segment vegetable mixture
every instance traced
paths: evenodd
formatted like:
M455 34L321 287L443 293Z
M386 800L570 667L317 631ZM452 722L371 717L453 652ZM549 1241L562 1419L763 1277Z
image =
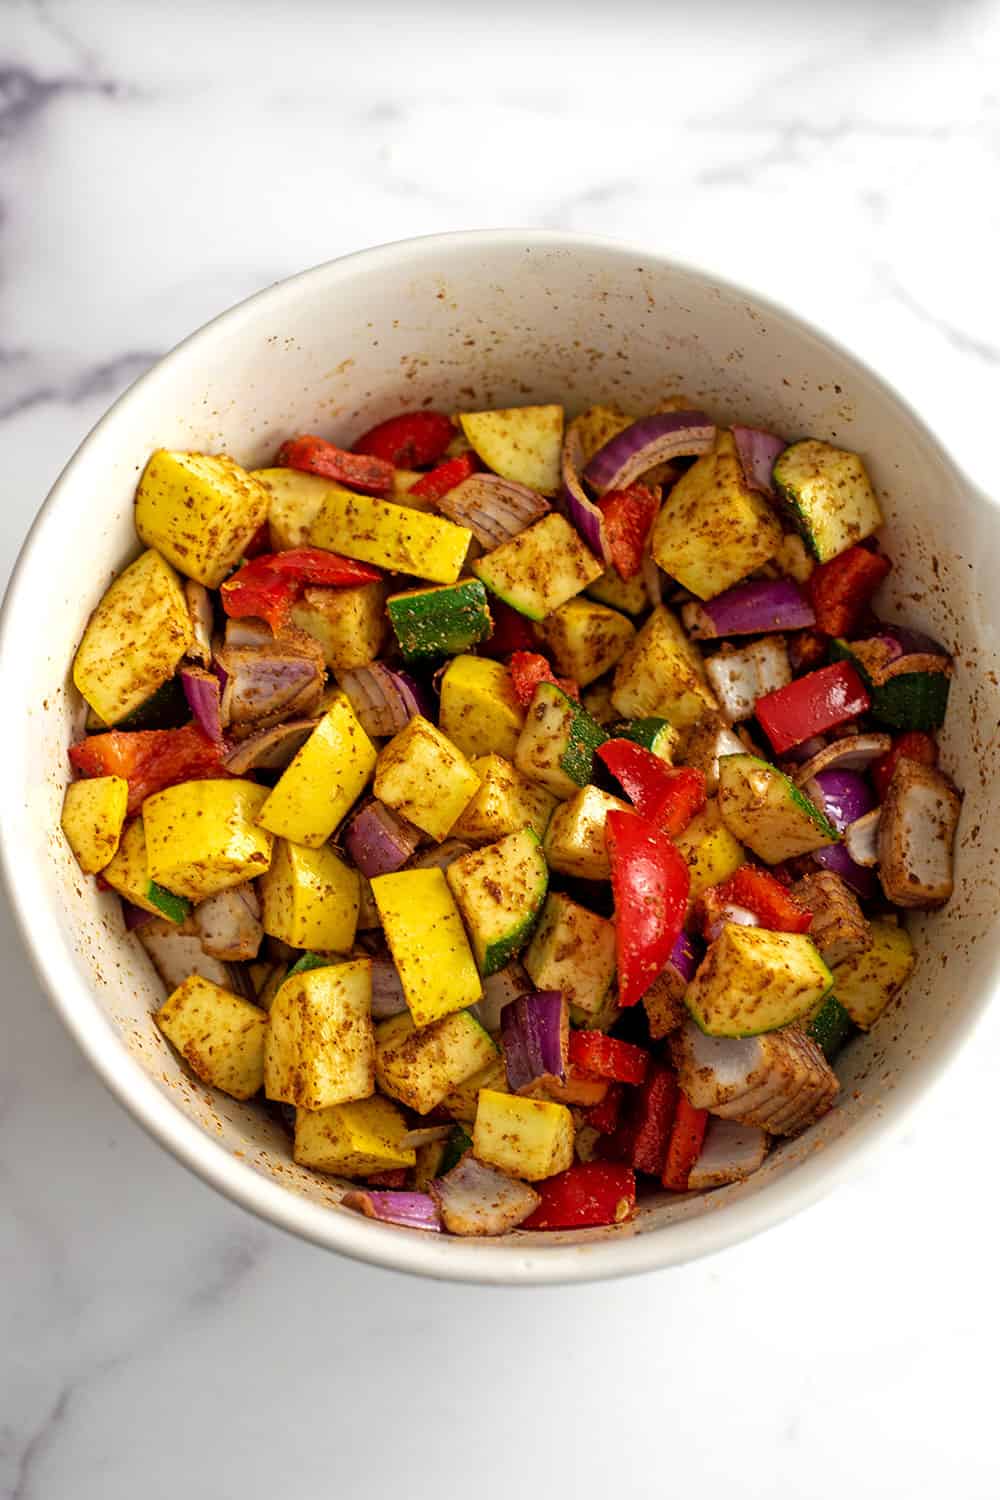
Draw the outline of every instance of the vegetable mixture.
M473 1236L623 1223L645 1187L685 1193L743 1180L761 1166L772 1141L798 1134L836 1102L836 1056L857 1030L873 1027L907 981L915 960L903 916L948 901L960 794L936 761L954 663L939 642L878 617L873 598L892 566L876 539L883 515L861 458L816 439L793 442L751 427L722 428L682 397L639 419L598 405L567 423L561 405L461 413L410 411L376 425L346 450L311 434L290 437L269 468L248 473L226 455L156 451L137 485L134 524L145 550L110 586L88 623L72 673L89 710L61 823L81 869L122 897L125 921L167 987L154 1021L197 1078L239 1100L258 1099L289 1128L298 1165L353 1181L345 1205L395 1226Z

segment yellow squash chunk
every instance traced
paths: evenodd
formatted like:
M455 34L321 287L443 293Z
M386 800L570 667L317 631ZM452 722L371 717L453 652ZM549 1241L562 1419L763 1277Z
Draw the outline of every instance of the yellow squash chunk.
M912 943L905 929L888 919L874 917L871 922L872 947L833 968L834 993L855 1024L866 1030L872 1026L910 977L916 961Z
M460 416L462 430L472 447L488 467L506 479L528 486L547 495L555 494L559 486L564 414L561 405L519 407L464 414Z
M114 857L118 849L127 809L128 783L123 777L111 775L73 782L66 788L61 819L62 830L83 873L92 874L104 869Z
M552 512L471 563L471 570L493 594L522 614L540 623L597 579L602 571L602 564L584 544L578 534L562 515Z
M439 842L446 837L479 788L479 777L460 750L434 725L417 714L379 753L375 774L374 789L376 797Z
M632 424L636 419L607 406L596 405L589 408L572 420L566 433L578 436L581 450L581 461L585 465L600 448Z
M353 945L357 926L360 896L360 877L328 845L313 849L280 838L275 845L270 868L261 878L258 889L261 903L261 920L265 933L294 947L322 952L348 953Z
M543 838L557 799L543 787L530 781L508 760L498 754L486 754L472 761L472 767L480 779L479 788L451 830L455 837L474 843L488 843L527 827L532 828L539 838Z
M769 561L782 545L782 528L763 496L747 487L732 432L720 428L713 451L697 460L681 477L668 494L654 524L651 536L651 549L655 562L698 598L709 601Z
M135 526L140 537L148 546L157 548L179 571L211 588L217 588L242 555L252 536L268 517L269 493L266 487L228 456L160 450L153 453L138 484L135 506Z
M170 996L154 1017L157 1026L202 1081L239 1100L249 1099L259 1091L264 1082L264 1050L268 1024L267 1014L258 1007L224 988L196 974L191 974Z
M114 724L134 710L172 676L193 639L190 616L178 576L158 552L149 550L128 566L109 587L88 622L73 664L73 682L102 724Z
M497 1060L498 1049L486 1031L469 1012L462 1010L425 1027L416 1028L410 1016L404 1014L383 1022L376 1030L376 1077L381 1090L423 1115L435 1107L454 1089Z
M658 606L624 653L615 671L612 702L618 713L624 718L665 717L677 730L695 724L709 712L719 709L717 700L706 680L702 659L674 615L663 606Z
M271 545L276 552L307 546L310 527L321 509L324 498L332 482L319 476L286 467L252 471L252 477L262 483L269 492L269 508L268 517Z
M273 838L254 822L267 795L267 789L252 782L236 778L229 780L206 779L178 784L147 798L143 805L149 876L175 894L197 901L262 874L269 868Z
M550 868L569 876L594 880L610 880L610 867L605 838L605 824L608 812L614 810L629 811L628 803L589 784L566 801L561 802L552 817L544 838L544 853Z
M527 1181L539 1181L569 1168L573 1161L574 1128L572 1115L566 1106L488 1089L480 1091L473 1133L473 1152L479 1160Z
M150 882L144 822L142 817L138 817L124 827L115 856L102 870L103 877L111 887L132 904L158 917L163 917L162 909L149 900L148 891Z
M265 1056L265 1091L268 1097L309 1110L366 1098L374 1092L375 1041L371 1015L371 963L365 959L303 971L285 980L271 1004Z
M804 935L726 923L706 954L685 992L684 1001L698 1026L709 1035L736 1037L755 1035L785 1026L806 1014L829 992L834 980L811 939Z
M470 531L438 516L425 514L412 508L331 486L310 531L311 543L354 559L442 584L456 582L473 535Z
M293 1159L301 1166L350 1178L367 1176L380 1171L413 1167L416 1161L415 1151L400 1144L409 1127L403 1113L387 1099L374 1096L363 1100L332 1106L316 1111L299 1108L296 1113Z
M317 640L322 648L326 665L334 671L348 671L369 665L378 655L385 632L385 584L376 582L352 587L336 588L318 587L305 589L301 598L293 607L291 616L292 624Z
M475 1003L482 997L481 981L460 915L443 872L437 869L403 871L373 878L371 884L384 932L401 980L409 1011L416 1025L421 1027Z
M548 616L542 627L542 634L551 651L557 672L573 678L580 687L586 687L616 664L636 634L634 624L616 610L590 600L578 597L570 600Z
M502 1092L510 1092L507 1082L505 1061L502 1055L495 1058L484 1068L450 1090L440 1104L457 1121L470 1125L475 1120L480 1090L486 1088Z
M512 759L524 720L524 712L514 691L509 673L502 663L483 657L462 654L453 658L442 675L440 686L440 729L464 755L470 758L492 753Z
M746 854L742 845L725 826L720 817L717 799L711 798L704 808L674 840L690 868L690 898L693 902L704 890L725 880L745 862Z
M263 829L314 849L325 843L364 789L376 762L376 750L359 723L345 695L336 690L324 703L324 716L284 772L263 805L258 820Z

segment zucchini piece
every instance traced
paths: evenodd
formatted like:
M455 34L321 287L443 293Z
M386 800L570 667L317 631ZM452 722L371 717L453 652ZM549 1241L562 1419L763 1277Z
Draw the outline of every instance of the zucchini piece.
M565 875L592 880L609 880L611 874L605 836L605 824L608 813L613 810L629 811L627 803L595 786L590 785L581 789L570 798L560 803L549 824L544 841L545 858L551 868Z
M421 1027L475 1003L482 997L482 985L459 913L441 869L406 870L372 879L371 885L388 944L397 967L411 1017Z
M375 1033L376 1079L381 1090L421 1114L426 1114L442 1102L449 1091L497 1059L498 1049L489 1035L469 1011L460 1011L417 1030L411 1017L405 1014L391 1018L378 1026Z
M836 448L826 442L810 439L793 444L780 454L773 468L774 484L794 523L815 557L821 563L829 560L870 535L883 523L883 516L863 462L858 454Z
M492 633L492 624L485 588L480 580L466 578L454 584L407 591L389 597L387 604L389 618L404 657L408 661L418 661L429 657L452 656L465 652Z
M719 761L719 809L723 823L735 837L766 863L773 864L839 842L840 836L824 815L792 781L775 767L760 758L745 753L720 756Z
M612 726L610 732L613 738L627 739L651 751L666 763L671 765L678 746L680 737L667 719L656 716L625 720Z
M265 1039L268 1031L268 1016L262 1009L222 987L193 973L176 988L153 1018L157 1026L201 1080L239 1100L246 1100L258 1093L264 1082Z
M451 862L445 876L470 934L476 961L484 978L499 971L524 947L536 922L547 891L548 869L539 838L533 830L525 828Z
M415 1151L400 1144L409 1127L403 1113L387 1099L374 1096L363 1100L332 1106L316 1111L300 1108L296 1110L293 1158L299 1165L349 1178L363 1178L374 1172L413 1167L416 1161Z
M360 725L346 696L338 690L327 695L324 715L275 784L258 816L261 826L292 842L316 849L325 843L358 798L376 764L376 750Z
M483 1088L479 1095L473 1134L473 1150L478 1160L526 1181L543 1180L569 1168L573 1161L574 1128L572 1116L567 1106Z
M320 476L289 468L278 467L269 469L251 471L251 476L263 484L269 493L269 507L268 516L271 544L274 550L281 551L307 546L310 528L320 511L327 493L333 482Z
M870 925L873 942L871 948L836 966L833 972L835 986L839 1000L855 1025L868 1031L910 977L916 961L912 943L905 929L888 918L872 918Z
M590 782L593 774L594 751L609 738L606 731L592 719L585 709L554 684L543 682L538 685L516 746L515 761L518 769L531 780L539 782L558 798L565 799Z
M443 1176L455 1166L467 1150L472 1149L473 1142L471 1137L465 1130L462 1125L455 1125L452 1134L444 1144L444 1150L439 1168L436 1175Z
M61 828L82 872L87 875L97 873L110 863L118 850L127 812L128 784L126 779L114 774L71 782L66 788L61 816Z
M461 751L434 725L420 715L416 715L379 753L375 769L374 792L379 800L439 842L446 837L479 788L479 777Z
M150 879L146 893L149 901L163 917L177 925L182 925L192 911L192 904L190 900L174 894L154 880Z
M550 648L558 672L575 680L581 688L588 686L616 665L636 633L633 623L616 610L584 598L573 598L548 617L541 628L543 637Z
M854 1029L850 1016L834 994L830 994L818 1005L806 1022L805 1031L821 1049L828 1061L832 1062L840 1051Z
M690 1013L702 1032L715 1036L746 1037L786 1026L812 1010L834 985L833 977L810 939L802 934L778 932L727 923L710 947L683 997Z
M440 678L439 730L469 759L493 753L512 761L525 715L512 685L510 674L502 663L483 657L462 654L452 658Z
M704 890L729 878L746 860L746 851L721 820L718 798L710 798L703 811L696 815L674 841L690 867L689 899L692 903Z
M138 730L180 728L192 719L191 709L187 701L179 675L175 675L162 684L147 699L118 722L115 727L122 730Z
M480 778L480 787L451 830L454 837L474 843L491 843L522 828L531 828L539 838L543 838L557 799L543 787L523 776L517 768L500 755L490 753L472 761L472 768Z
M923 653L884 664L866 653L866 642L851 643L836 638L831 644L831 660L847 660L854 665L869 692L871 717L878 722L900 730L932 731L940 727L945 720L953 668L951 658Z
M553 512L472 563L472 570L493 594L527 617L540 622L595 580L603 570L601 562L590 552L564 517Z
M465 438L487 467L508 480L525 485L547 495L554 495L559 487L564 421L562 405L527 406L461 414L459 419Z
M358 871L350 867L329 844L313 849L280 838L275 844L270 867L260 880L261 921L265 932L295 948L344 953L350 952L355 939L360 901L360 880Z
M589 598L629 615L642 614L649 606L649 597L641 574L627 580L621 578L616 569L609 567L594 583L588 586L585 592Z
M718 709L717 699L707 681L702 657L695 646L689 641L678 618L663 606L657 606L626 651L615 669L612 703L619 715L626 719L661 715L680 731L697 723L709 713Z
M573 1010L591 1017L600 1012L611 986L615 970L615 930L613 922L592 912L561 893L549 893L532 940L523 959L524 966L537 990L560 989Z
M432 582L447 584L457 581L472 538L471 531L438 516L330 485L310 530L310 544L392 571L401 572Z

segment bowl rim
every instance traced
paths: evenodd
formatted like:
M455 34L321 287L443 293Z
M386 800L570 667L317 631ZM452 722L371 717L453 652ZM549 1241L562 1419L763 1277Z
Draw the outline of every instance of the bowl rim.
M967 1014L926 1060L909 1070L858 1133L850 1131L804 1159L761 1192L648 1232L631 1230L599 1240L546 1245L517 1239L486 1242L385 1226L349 1211L339 1212L297 1195L231 1153L177 1106L126 1050L92 990L77 974L73 959L55 921L45 911L38 883L26 877L8 831L11 820L0 817L0 884L37 978L57 1014L109 1091L144 1129L186 1167L237 1204L286 1232L364 1263L443 1280L502 1285L544 1285L584 1283L662 1269L714 1254L780 1223L820 1199L901 1128L915 1105L939 1081L982 1017L991 997L986 989L970 1003ZM907 400L863 359L807 319L773 299L725 277L646 247L602 236L539 228L487 228L418 236L361 249L317 265L261 289L196 329L132 383L89 431L59 474L22 543L0 611L0 694L4 686L17 617L46 554L61 506L73 492L74 472L85 454L166 372L222 332L231 333L310 283L348 281L360 267L372 273L413 256L465 249L475 254L512 247L606 252L611 260L633 259L716 287L789 323L854 366L915 426L962 489L992 508L990 499L970 480Z

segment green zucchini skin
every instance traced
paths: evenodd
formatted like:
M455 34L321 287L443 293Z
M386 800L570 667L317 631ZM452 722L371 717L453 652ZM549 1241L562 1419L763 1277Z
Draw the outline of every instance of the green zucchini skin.
M608 739L607 733L575 700L568 700L573 703L574 711L565 747L560 762L563 771L580 787L586 786L592 778L595 751Z
M406 661L461 654L488 637L492 630L492 620L488 606L486 588L479 579L463 579L453 585L411 591L392 596L387 600L387 613Z
M830 1063L836 1057L854 1030L850 1017L835 995L829 994L821 1003L814 1012L806 1027L807 1034L815 1041Z
M892 676L882 683L875 682L860 658L854 653L849 642L837 638L831 644L831 659L849 661L859 673L871 698L870 715L876 722L901 731L934 731L944 723L949 697L951 678L949 673L919 671Z
M331 959L310 951L306 951L290 966L285 975L285 980L314 969L331 965Z
M668 721L661 717L647 717L638 719L626 720L612 726L614 737L629 740L659 755L665 747L669 749L676 741L676 735Z
M178 925L182 924L191 913L192 903L186 898L174 894L154 880L150 879L147 890L147 899L157 906L166 919Z
M438 1171L438 1176L444 1176L454 1167L465 1153L472 1148L473 1143L471 1138L461 1125L456 1125L451 1136L445 1143L445 1148Z

